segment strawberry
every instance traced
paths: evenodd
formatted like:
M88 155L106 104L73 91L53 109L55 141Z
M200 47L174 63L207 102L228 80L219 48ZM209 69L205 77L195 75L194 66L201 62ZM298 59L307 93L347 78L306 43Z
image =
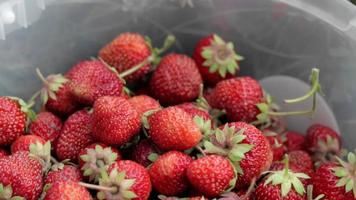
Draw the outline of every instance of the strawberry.
M176 151L169 151L158 158L149 169L149 173L151 178L152 184L154 189L160 193L164 195L175 195L180 194L185 191L188 187L188 181L186 175L186 170L188 166L192 161L191 157L183 153Z
M263 102L263 92L261 87L259 83L254 79L250 77L241 77L220 81L215 87L212 92L210 99L214 99L209 102L213 108L222 109L226 110L227 117L229 121L240 121L251 122L256 120L256 117L260 112L256 104Z
M157 68L154 72L149 83L152 94L159 100L161 104L166 105L172 105L194 100L199 96L199 88L202 83L202 79L200 74L195 63L192 59L185 55L181 54L170 54L164 57L163 57Z
M299 133L292 131L288 131L284 133L285 140L284 145L287 147L288 151L302 150L306 150L305 144L306 146L305 136Z
M93 199L90 194L85 187L81 186L77 182L73 181L58 181L54 183L50 186L50 187L46 192L46 194L43 200L91 200Z
M46 142L45 140L38 136L34 135L25 135L21 136L14 141L11 146L11 153L14 153L20 151L30 151L30 145L33 144L40 143L44 145Z
M212 34L203 38L196 44L195 49L193 54L193 58L197 64L204 81L209 85L214 85L221 80L231 78L235 76L239 70L239 63L243 58L243 57L235 53L233 43L231 42L226 43L225 41L216 34Z
M347 160L345 161L337 158L337 162L331 163L327 163L323 164L317 169L312 178L312 182L314 187L314 196L321 195L319 194L323 194L326 196L322 199L329 200L352 200L356 199L356 187L355 183L356 177L355 173L356 169L356 158L355 153L349 152L347 156Z
M124 199L143 200L147 200L150 194L151 190L151 183L150 178L148 173L144 167L132 161L126 160L121 160L112 164L109 168L108 172L102 170L101 176L99 180L99 186L85 184L88 188L97 189L101 191L97 193L98 200L105 199Z
M290 165L293 165L298 166L301 172L308 174L312 174L314 170L314 166L312 160L312 159L308 153L304 151L300 150L298 150L294 151L288 152Z
M59 118L55 115L49 112L42 112L40 113L39 113L34 121L32 121L29 127L29 133L40 137L47 141L50 140L54 147L55 146L55 142L60 133L62 126L62 122L60 118Z
M67 75L70 79L69 86L73 96L77 101L83 104L88 105L92 105L95 100L103 96L120 96L123 88L123 83L116 74L112 71L100 61L94 60L84 61L80 62L74 66L68 71Z
M24 198L28 200L36 200L40 196L42 189L43 182L42 177L42 167L41 163L36 157L30 156L29 152L20 151L4 158L0 159L0 199L9 199L12 197L19 196Z
M148 118L149 130L149 134L152 140L160 149L165 150L184 150L189 149L197 145L202 137L202 135L198 127L193 120L190 115L181 109L174 107L168 107L154 113Z
M138 144L134 146L132 150L130 152L130 159L146 167L153 163L152 162L150 158L151 155L157 155L159 151L159 150L154 144L151 140L147 139L143 140L141 140Z
M137 33L132 33L126 32L128 33L122 33L119 35L112 41L103 47L99 52L99 57L103 59L107 63L111 66L115 67L116 70L120 73L129 69L136 65L140 64L144 61L151 55L151 51L150 46L146 43L145 38L141 35ZM148 73L151 65L147 63L140 69L126 78L127 82L133 82L137 81L141 79Z
M45 178L44 183L47 184L52 184L56 182L63 181L67 182L68 181L73 181L78 182L76 181L81 181L83 178L80 171L77 167L70 165L65 165L61 163L59 163L57 164L52 166L52 170L48 172L48 173Z
M107 170L108 166L109 166L117 160L121 160L121 155L118 150L115 149L111 147L106 146L105 144L95 143L94 143L81 150L78 157L78 161L80 169L83 171L83 175L89 177L89 181L97 181L99 177L101 169L102 170Z
M264 136L265 135L269 142L271 149L273 153L273 161L277 161L282 159L284 154L286 150L286 148L283 144L281 136L276 133L272 132L267 129L263 130L263 132ZM269 135L265 133L272 133L272 135Z
M69 81L68 77L58 74L49 75L45 78L38 68L36 70L38 77L42 80L43 84L43 88L39 91L41 95L41 100L47 110L52 112L62 117L67 116L73 113L79 109L79 105L74 99L71 94L71 91L69 87ZM32 97L35 98L37 94Z
M219 195L229 188L231 182L235 177L234 173L234 169L229 160L221 156L217 155L208 155L193 161L189 165L187 169L187 176L190 182L195 189L199 191L204 195L211 197L215 197Z
M339 134L330 128L324 125L318 124L314 124L308 128L306 138L306 145L308 150L313 153L313 158L315 161L326 162L329 160L333 160L334 156L340 153L341 147L341 140Z
M183 110L187 113L193 118L196 116L202 117L201 118L205 121L210 120L212 119L209 113L205 110L200 108L194 103L188 103L190 102L186 103L185 103L177 105L175 106Z
M210 140L204 142L205 152L209 154L217 154L228 157L237 170L238 176L236 186L238 189L247 188L255 178L258 178L262 172L268 170L272 162L273 154L268 141L261 131L253 126L243 122L235 122L227 124L219 129L216 129L210 137Z
M286 159L284 169L270 172L270 174L260 182L255 191L255 200L265 200L269 199L278 200L306 200L306 192L305 187L303 182L305 179L309 179L309 176L303 173L298 173L294 172L289 169L288 159Z
M24 107L20 105L20 101L17 101L13 99L6 97L0 97L0 146L7 145L11 144L14 141L21 135L25 134L26 120L26 113L22 110L26 109Z
M5 157L9 155L9 154L6 150L2 149L0 149L0 159Z
M97 140L106 144L115 145L122 145L127 142L137 134L139 133L141 126L140 116L132 105L125 98L119 97L106 96L98 99L94 104L93 109L94 109L93 116L93 135Z
M81 110L74 113L65 121L60 135L59 135L55 149L57 155L59 160L69 159L72 161L76 161L78 155L81 150L93 142L92 134L92 130L91 126L92 118L91 114L85 110Z
M159 103L154 99L149 96L145 95L137 95L139 96L135 96L128 99L128 101L136 110L139 115L140 116L142 117L144 113L150 110L153 110L158 109L161 107Z

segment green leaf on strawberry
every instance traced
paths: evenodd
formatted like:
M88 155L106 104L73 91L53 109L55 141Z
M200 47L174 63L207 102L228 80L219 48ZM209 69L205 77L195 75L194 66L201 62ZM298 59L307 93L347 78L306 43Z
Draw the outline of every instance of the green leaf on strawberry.
M337 160L340 166L333 168L334 173L339 179L336 185L336 187L345 187L345 189L346 193L352 191L355 198L356 196L356 177L355 173L356 169L356 157L355 153L351 152L350 151L347 155L347 161L344 161L337 157Z

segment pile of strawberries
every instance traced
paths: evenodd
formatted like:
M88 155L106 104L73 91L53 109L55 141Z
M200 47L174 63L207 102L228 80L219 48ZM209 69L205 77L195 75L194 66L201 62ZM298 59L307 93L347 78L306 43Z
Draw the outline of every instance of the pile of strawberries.
M0 199L23 200L87 200L91 199L134 200L156 199L167 200L185 199L194 200L212 199L231 200L356 200L356 155L342 151L340 135L326 125L314 124L303 134L289 130L282 117L288 115L311 115L315 109L315 100L311 109L283 113L255 78L238 76L239 62L244 58L236 53L233 43L225 41L216 34L203 38L197 43L193 56L175 53L162 55L174 43L174 37L169 35L160 48L155 48L149 39L137 33L122 33L99 51L98 57L79 62L64 75L56 74L45 77L36 69L44 87L34 94L27 102L17 97L0 97ZM320 89L318 69L313 69L311 76L311 90L302 97L286 100L286 103L297 103L316 96ZM31 109L40 99L43 105L37 114Z

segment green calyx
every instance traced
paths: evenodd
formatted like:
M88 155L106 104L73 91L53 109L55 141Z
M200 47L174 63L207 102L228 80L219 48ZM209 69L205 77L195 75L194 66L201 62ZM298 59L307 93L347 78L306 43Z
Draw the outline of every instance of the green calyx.
M325 140L319 140L318 142L317 147L311 149L311 150L313 153L313 160L317 161L316 165L317 164L324 163L330 161L335 161L335 156L338 155L338 156L344 152L340 151L340 144L338 139L334 138L329 135L327 135Z
M337 160L340 166L332 169L334 173L334 175L338 177L339 179L336 185L336 187L344 187L346 192L346 193L352 191L353 194L356 199L356 158L355 153L351 152L350 151L347 155L347 161L344 161L337 157Z
M204 47L201 53L201 55L205 60L205 61L202 66L208 67L210 73L218 72L221 77L226 77L226 74L229 73L233 75L235 75L237 70L239 69L238 61L244 60L243 59L243 57L235 53L234 46L232 42L228 42L226 43L222 38L215 34L214 33L213 38L213 39L210 45L211 46Z
M155 109L147 111L144 113L143 114L141 119L141 123L142 123L144 129L148 129L150 128L149 124L148 119L151 115L160 110L162 109L160 108L156 109Z
M313 197L313 185L308 185L307 188L307 200L320 200L324 198L326 196L323 194L321 194L314 198Z
M0 183L0 199L3 200L25 200L25 198L20 196L13 196L13 191L11 185L4 186L4 185Z
M135 183L135 179L125 179L126 174L124 171L118 172L118 170L117 169L113 169L109 175L106 171L102 170L101 172L101 176L99 180L99 185L103 187L110 188L112 189L110 190L102 190L97 193L97 197L99 200L104 199L120 199L127 200L132 199L138 197L131 189L132 185Z
M243 135L244 129L236 130L234 126L230 127L226 124L223 129L216 129L211 135L209 141L204 141L203 145L206 153L222 155L227 157L232 163L236 170L238 174L243 174L243 170L241 168L239 164L240 161L245 158L245 154L250 151L253 147L253 145L249 144L242 143L247 136Z
M287 154L284 160L285 166L283 170L277 171L268 172L266 173L271 173L264 183L265 186L269 184L276 185L280 185L281 187L281 193L282 197L286 197L291 190L292 189L298 193L298 194L303 195L306 193L304 186L300 180L301 178L303 179L307 179L311 178L307 175L303 173L298 173L292 172L289 168L289 160Z
M36 68L36 72L38 76L43 83L44 84L42 89L31 98L33 100L38 96L36 95L40 94L42 103L45 105L49 98L56 100L57 99L56 94L56 93L65 83L70 81L61 74L58 74L50 75L45 78L38 68Z
M26 102L22 99L17 97L9 96L7 97L15 101L17 101L20 107L22 112L25 113L28 119L28 123L36 118L36 114L32 109L32 108L35 104L35 102L30 100L29 102Z
M199 128L205 139L208 139L210 135L211 135L213 130L212 129L212 125L211 120L204 120L202 117L198 116L194 116L193 120L195 123Z
M275 117L279 117L297 115L313 115L316 109L316 101L317 93L321 93L321 86L319 82L319 74L320 70L317 68L313 68L310 75L311 89L304 95L300 97L293 99L288 99L284 100L285 103L290 104L298 103L303 102L311 98L313 99L312 108L308 110L294 111L280 112L278 111L279 109L277 105L273 103L271 96L267 94L265 98L265 102L256 104L257 108L260 110L260 114L256 115L257 120L251 123L254 125L264 125L264 127L269 127L267 126L271 124L273 118Z
M43 172L47 172L51 167L51 145L50 141L48 141L44 144L37 142L29 145L30 155L38 159L42 164L43 168Z
M88 176L90 181L98 182L100 176L100 172L103 170L107 170L110 165L116 161L118 157L117 153L113 152L111 148L112 147L108 147L104 148L100 145L96 145L94 149L87 149L86 154L80 156L80 159L86 163L82 166L81 171L82 169L83 173L84 176Z

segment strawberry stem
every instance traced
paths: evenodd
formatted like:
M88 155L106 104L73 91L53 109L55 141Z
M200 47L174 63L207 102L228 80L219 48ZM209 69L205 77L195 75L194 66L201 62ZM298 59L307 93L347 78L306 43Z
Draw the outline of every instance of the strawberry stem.
M58 164L59 163L54 157L50 156L50 161L54 163L54 164Z
M97 185L90 184L82 182L78 182L78 184L89 189L97 190L102 191L107 191L113 193L117 192L117 189L119 188L115 187L108 187Z
M144 61L133 67L119 74L120 78L123 78L127 76L132 74L147 64L151 63L154 59L154 56L150 55L152 56L147 57Z
M206 154L202 148L198 145L194 147L204 156L206 156Z
M50 84L48 82L39 69L40 68L36 68L36 72L41 81L46 85Z
M288 176L289 172L289 158L288 154L286 154L284 160L283 161L285 166L284 169L284 175L287 176Z
M246 193L245 192L245 196L244 194L242 198L244 200L247 200L248 199L255 188L256 181L256 177L254 177L251 182L249 187Z

